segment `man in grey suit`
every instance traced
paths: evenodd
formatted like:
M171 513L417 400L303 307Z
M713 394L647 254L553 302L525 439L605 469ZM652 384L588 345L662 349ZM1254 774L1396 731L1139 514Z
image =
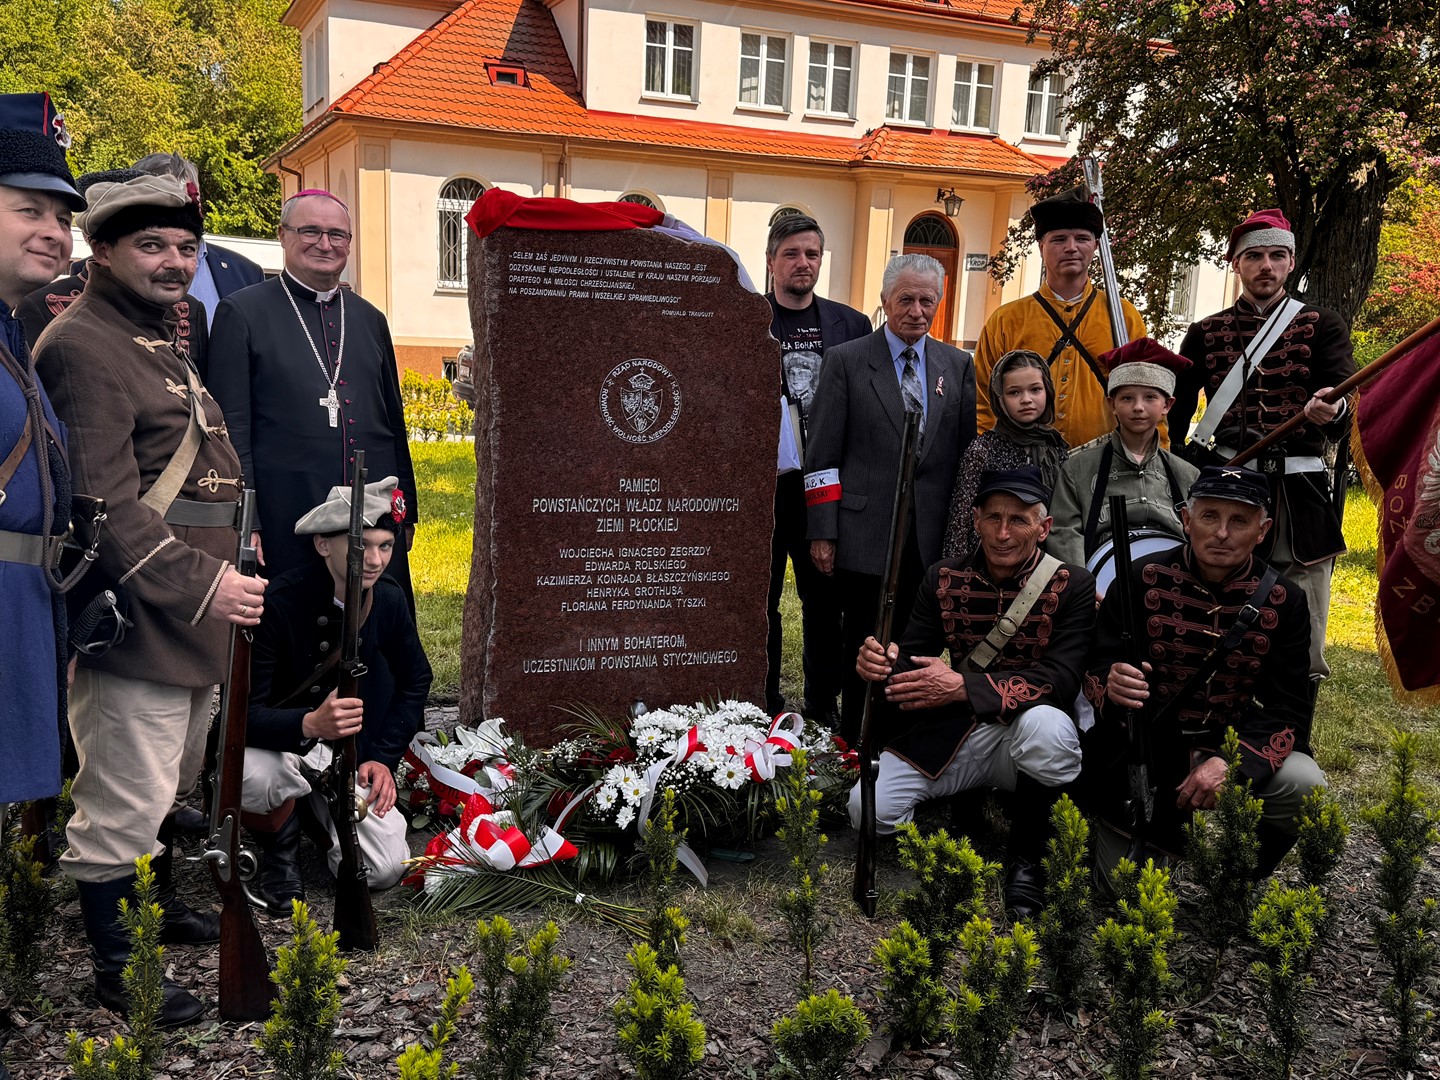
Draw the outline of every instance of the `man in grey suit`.
M907 401L922 410L921 442L915 477L915 497L896 596L894 639L902 635L925 569L940 558L950 494L963 452L976 434L976 389L972 356L928 336L944 289L944 268L928 255L908 254L892 258L882 277L881 302L887 323L874 333L826 350L811 411L804 470L811 559L822 573L835 575L841 598L845 679L842 701L842 736L853 743L858 736L866 687L853 666L865 638L873 632L885 563Z

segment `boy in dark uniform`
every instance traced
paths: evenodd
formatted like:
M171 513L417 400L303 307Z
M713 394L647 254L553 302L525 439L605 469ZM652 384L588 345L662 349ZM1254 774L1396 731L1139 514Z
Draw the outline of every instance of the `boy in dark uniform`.
M301 826L292 804L302 798L330 834L329 862L333 873L340 862L335 829L323 796L312 790L313 781L332 761L331 741L357 734L356 789L370 808L357 829L372 889L386 889L399 880L408 851L405 818L397 810L394 771L411 738L420 727L432 675L401 587L385 574L404 520L404 501L394 476L366 486L364 514L364 595L359 655L366 668L358 698L336 697L346 583L350 488L338 487L294 526L295 535L312 537L316 558L274 580L267 591L266 613L254 639L243 808L266 858L255 885L272 914L289 916L291 899L305 897L297 860Z

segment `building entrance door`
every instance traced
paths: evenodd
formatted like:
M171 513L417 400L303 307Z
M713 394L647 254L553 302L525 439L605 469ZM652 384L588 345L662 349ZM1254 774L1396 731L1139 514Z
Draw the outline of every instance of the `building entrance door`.
M927 255L937 260L944 268L946 277L944 292L931 327L931 336L950 344L955 344L955 302L957 294L960 252L956 233L948 221L940 214L926 213L914 219L905 231L903 252Z

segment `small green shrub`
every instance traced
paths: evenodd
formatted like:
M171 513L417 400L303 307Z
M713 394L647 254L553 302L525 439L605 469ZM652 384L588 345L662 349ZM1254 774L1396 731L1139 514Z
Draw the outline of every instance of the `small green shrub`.
M429 1047L419 1043L408 1045L396 1061L400 1080L455 1080L459 1070L458 1063L444 1063L444 1050L457 1031L459 1015L467 1003L474 988L474 982L468 968L462 965L448 981L439 1019L430 1029Z
M444 377L423 375L407 368L401 378L401 395L407 433L410 439L421 441L439 440L448 436L466 436L472 433L474 425L474 413L472 407L456 397L449 382Z
M663 969L672 966L683 972L680 950L685 943L689 922L675 902L678 851L685 838L685 832L676 830L676 795L674 789L668 788L657 802L642 840L642 846L647 862L645 889L647 897L647 941L657 956L657 962Z
M1053 808L1051 816L1053 831L1044 863L1046 875L1045 905L1039 918L1037 939L1050 979L1050 989L1057 1002L1064 1008L1072 1008L1083 998L1090 971L1093 952L1093 915L1091 905L1090 871L1087 860L1089 825L1068 795L1062 795Z
M659 969L654 950L642 941L632 948L627 958L635 975L614 1009L620 1049L631 1062L640 1080L678 1080L696 1069L704 1057L705 1028L693 1015L693 1006L685 1000L684 979L675 966Z
M932 1043L941 1030L944 1009L948 995L933 964L930 942L907 921L902 920L893 933L878 942L873 956L883 971L882 988L879 995L885 1014L885 1026L895 1047L914 1048Z
M812 995L797 1003L794 1012L778 1020L772 1029L782 1078L786 1080L843 1080L853 1074L855 1051L870 1037L871 1029L867 1020L852 998L831 988L823 995Z
M1289 1080L1295 1058L1308 1040L1309 1032L1305 1022L1305 995L1312 983L1309 970L1319 943L1325 908L1321 893L1313 884L1303 889L1287 889L1278 879L1271 880L1264 896L1252 914L1250 933L1262 956L1251 967L1259 982L1271 1038L1270 1055L1276 1076Z
M1332 875L1343 859L1350 827L1338 802L1327 788L1318 788L1307 795L1301 805L1297 843L1302 879L1324 893Z
M1010 1074L1014 1056L1013 1039L1025 1009L1026 998L1040 963L1035 934L1021 922L1014 925L1011 936L997 936L990 920L976 916L963 930L959 944L967 962L956 997L948 1006L947 1017L957 1056L976 1080L998 1080Z
M1135 865L1121 858L1114 875L1121 917L1107 919L1095 933L1098 964L1110 987L1109 1024L1117 1043L1112 1064L1116 1080L1138 1080L1147 1074L1165 1034L1174 1026L1160 1009L1161 997L1171 981L1167 951L1175 939L1174 916L1177 900L1170 887L1169 871L1156 867L1151 859L1137 877Z
M912 822L897 830L899 860L917 879L917 888L901 895L900 902L902 915L916 931L928 940L932 970L936 979L942 978L949 957L966 925L975 917L985 915L985 893L999 874L1000 864L986 861L972 849L968 838L953 839L943 828L928 836L923 836Z
M829 867L819 861L819 850L829 841L819 830L819 805L824 795L812 785L806 752L799 748L792 753L792 763L780 783L783 794L775 799L775 809L782 823L776 833L790 854L795 883L780 899L779 908L787 928L787 940L803 955L802 993L809 994L813 986L814 951L829 927L829 921L820 916L820 887Z
M303 900L292 901L292 941L278 950L275 968L271 977L277 988L270 1019L265 1022L263 1034L255 1044L269 1061L276 1075L285 1080L335 1080L343 1065L343 1055L335 1045L335 1031L341 1004L339 979L349 962L338 951L338 932L322 933Z
M76 1030L67 1034L67 1055L75 1080L149 1080L159 1061L164 1044L157 1023L163 1003L163 948L159 943L164 911L154 901L154 875L149 854L136 860L135 904L123 897L119 902L120 920L129 934L131 945L130 958L121 975L129 1003L128 1021L132 1036L118 1035L101 1051L93 1038L82 1040Z
M0 949L4 962L5 986L14 1001L24 1003L32 1002L38 994L37 977L45 959L40 946L47 936L54 910L53 883L44 876L42 864L34 858L35 837L7 836L0 840L0 924Z
M1419 876L1429 847L1440 842L1440 812L1430 806L1414 779L1418 739L1413 733L1397 732L1393 740L1390 780L1386 802L1364 812L1365 819L1372 825L1383 852L1377 880L1380 890L1381 910L1375 917L1376 940L1381 953L1392 969L1391 982L1382 992L1382 1002L1397 1024L1394 1062L1400 1071L1414 1070L1434 1013L1421 1005L1421 996L1440 952L1435 936L1440 928L1440 906L1434 898L1418 899Z
M1213 810L1196 813L1193 820L1185 826L1187 855L1201 889L1200 922L1203 936L1215 952L1214 971L1217 975L1229 942L1247 931L1254 901L1252 885L1256 876L1259 860L1258 830L1264 806L1252 793L1250 782L1239 771L1240 758L1238 734L1230 727L1221 748L1228 767Z
M556 1033L550 1003L571 964L570 958L555 955L560 930L552 920L536 931L516 954L511 952L515 932L506 919L497 915L488 923L482 919L475 928L481 953L481 1032L485 1047L472 1069L477 1080L523 1080Z

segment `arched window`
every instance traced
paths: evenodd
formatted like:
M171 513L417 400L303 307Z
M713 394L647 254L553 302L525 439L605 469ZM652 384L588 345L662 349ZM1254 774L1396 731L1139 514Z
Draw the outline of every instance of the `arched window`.
M905 232L904 241L906 247L947 248L957 248L956 236L950 226L937 215L927 214L913 220Z
M441 188L437 202L438 226L438 261L437 288L462 290L467 287L467 264L468 230L463 219L473 204L486 188L481 182L463 176L446 182Z
M622 195L617 201L641 205L664 212L657 198L640 191L631 191Z
M777 208L772 214L769 220L769 226L773 227L775 223L786 217L795 216L806 216L806 212L798 207L791 205L785 205Z

